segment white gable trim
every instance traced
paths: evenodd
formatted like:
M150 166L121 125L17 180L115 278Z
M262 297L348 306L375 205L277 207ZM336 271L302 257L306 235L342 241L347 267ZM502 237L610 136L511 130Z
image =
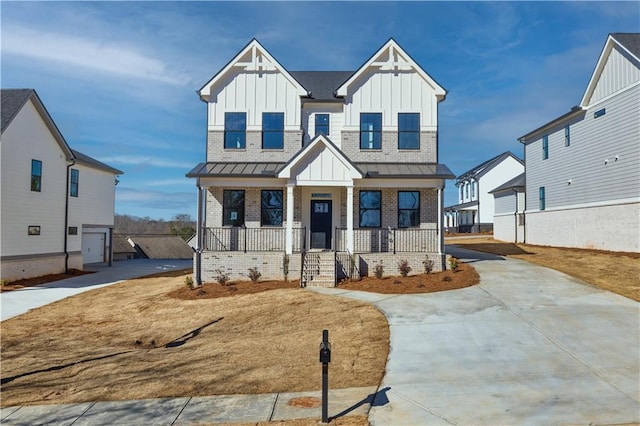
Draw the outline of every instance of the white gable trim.
M294 79L290 74L255 38L248 44L221 70L208 81L199 91L201 99L208 101L211 92L211 88L218 84L232 68L243 67L245 71L251 72L270 71L279 71L296 89L298 96L308 96L307 90ZM251 54L251 60L247 62L242 62L239 60L250 52ZM263 57L268 60L264 62Z
M396 70L401 71L412 70L416 71L427 84L432 87L439 101L443 101L446 95L446 90L442 87L417 64L392 38L387 42L337 90L337 96L346 96L350 85L356 80L368 69L376 66L379 70L390 71ZM388 59L382 62L381 56L388 51Z
M303 170L319 166L320 156L312 154L322 145L329 154L327 158L321 159L324 161L328 160L338 163L346 173L344 174L346 179L338 179L334 176L325 181L324 184L331 185L339 184L348 185L352 185L354 179L362 179L364 176L331 141L323 135L319 135L293 157L277 175L278 178L287 179L297 179L297 184L304 184L323 185L323 181L299 179L299 176L292 176L293 169L302 166L306 166Z
M631 57L635 59L636 63L640 63L640 59L621 44L611 35L609 35L597 63L593 73L590 79L580 104L581 107L587 107L595 90L602 73L608 60L614 45L616 45Z

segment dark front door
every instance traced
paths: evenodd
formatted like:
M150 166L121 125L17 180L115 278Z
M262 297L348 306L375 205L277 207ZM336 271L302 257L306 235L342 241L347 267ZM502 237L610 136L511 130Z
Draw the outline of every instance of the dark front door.
M332 208L332 204L331 200L311 200L311 222L310 226L311 230L311 249L331 249Z

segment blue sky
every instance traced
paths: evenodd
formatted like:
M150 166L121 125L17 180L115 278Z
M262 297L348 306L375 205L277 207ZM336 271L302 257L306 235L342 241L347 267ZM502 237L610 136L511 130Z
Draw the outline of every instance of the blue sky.
M124 171L116 190L116 213L167 219L184 212L195 216L196 184L183 176L205 157L206 108L195 92L255 36L288 70L355 70L392 36L425 70L450 92L439 108L440 158L456 175L508 149L520 157L523 151L516 138L566 112L579 102L609 32L640 32L640 5L636 2L208 2L1 2L1 79L3 88L35 88L71 147ZM458 202L453 181L448 182L444 200L447 205Z

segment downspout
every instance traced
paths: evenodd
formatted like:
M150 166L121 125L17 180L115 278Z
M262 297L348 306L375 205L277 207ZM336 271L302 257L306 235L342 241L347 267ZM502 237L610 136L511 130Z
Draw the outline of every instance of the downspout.
M63 249L65 257L65 262L64 273L67 274L69 269L68 264L69 259L68 246L68 237L67 233L68 225L69 201L69 195L70 173L70 169L75 163L75 159L71 158L71 163L67 165L66 172L65 200L65 215L63 239Z

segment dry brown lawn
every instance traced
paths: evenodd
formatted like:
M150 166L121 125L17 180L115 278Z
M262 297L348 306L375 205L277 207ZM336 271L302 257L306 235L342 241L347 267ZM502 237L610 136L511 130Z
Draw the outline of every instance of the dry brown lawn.
M453 239L447 240L447 244L459 245L469 249L497 254L524 260L560 271L590 284L613 292L640 302L640 253L622 253L583 249L548 247L501 242L488 237L479 237L468 239Z
M330 382L331 388L340 388L379 385L384 372L389 346L389 329L383 314L369 304L343 298L323 295L295 288L278 289L254 294L233 293L233 297L224 297L184 300L169 296L170 292L185 286L183 272L127 281L65 299L0 323L2 338L0 348L2 360L1 406L64 403L104 400L124 400L162 397L319 390L321 377L318 351L323 329L328 329L333 349Z

